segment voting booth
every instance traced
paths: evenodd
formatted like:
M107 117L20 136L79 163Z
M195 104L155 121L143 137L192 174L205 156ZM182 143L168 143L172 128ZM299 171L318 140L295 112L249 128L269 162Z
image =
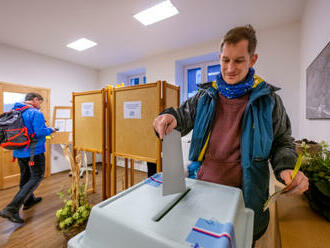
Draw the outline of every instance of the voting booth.
M73 123L72 142L75 151L84 151L93 153L93 192L95 192L95 153L102 154L102 197L105 199L117 194L117 173L116 166L118 157L125 159L125 189L129 188L128 175L128 159L131 163L130 174L130 186L134 186L134 160L138 160L155 163L157 166L157 171L161 172L161 152L162 146L160 141L155 135L152 124L154 120L163 109L171 107L178 107L180 103L180 87L170 84L165 81L156 81L158 82L141 85L115 88L109 85L101 90L82 92L73 92L72 97L72 117ZM59 124L68 122L70 120L58 120Z
M72 101L73 105L72 110L72 118L73 116L72 124L73 128L72 139L74 154L74 158L78 151L92 152L92 187L91 192L96 192L96 154L102 154L102 195L103 199L107 199L106 174L105 168L106 158L106 103L107 91L103 89L99 90L82 92L72 92Z
M118 157L125 159L125 188L128 189L128 159L130 159L130 186L134 186L134 160L139 160L154 163L157 167L157 172L161 172L161 155L162 145L160 141L156 136L154 132L153 123L154 119L166 108L172 107L177 108L180 103L180 87L170 84L165 81L156 81L158 82L141 85L115 88L112 88L110 102L111 120L108 126L111 127L111 132L112 172L111 187L112 195L117 194L117 177L116 166Z
M110 85L100 90L72 93L72 124L73 128L72 133L72 140L74 151L84 151L93 153L93 192L95 192L95 161L96 153L102 154L102 194L103 200L117 194L117 173L116 166L118 157L125 159L125 188L129 188L128 175L128 159L131 163L130 174L130 186L134 186L134 160L138 160L155 163L157 166L157 172L161 171L161 142L155 135L152 124L154 120L163 109L171 107L178 107L180 103L180 87L170 84L165 81L156 81L158 82L141 85L115 88ZM63 125L70 120L57 120L59 124ZM63 112L65 109L59 109Z
M252 210L245 208L241 190L237 188L186 178L187 191L162 197L162 181L161 174L157 174L153 179L149 178L129 189L109 199L94 206L91 213L86 230L73 238L68 243L69 248L85 248L89 247L108 248L126 248L130 247L159 248L201 247L208 248L214 247L221 248L250 248L252 244L254 214Z

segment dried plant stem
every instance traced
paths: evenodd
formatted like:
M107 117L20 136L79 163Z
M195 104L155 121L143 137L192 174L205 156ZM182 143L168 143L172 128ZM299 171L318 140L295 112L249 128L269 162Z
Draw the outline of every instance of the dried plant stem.
M74 203L75 207L74 209L78 208L79 206L79 196L80 178L80 172L82 160L81 159L81 152L79 151L77 151L77 155L75 161L75 174L76 172L75 180L74 184L75 192L73 192L72 196L72 200Z
M72 178L71 187L72 196L75 195L76 187L75 185L76 181L76 168L74 160L72 154L68 145L61 145L61 147L64 153L65 157L67 160L69 162L72 174ZM73 212L76 208L76 203L74 200L72 206L72 210Z
M85 182L84 193L87 194L88 185L89 181L88 169L87 156L85 151L83 152L84 156L83 155L85 167L86 177Z
M65 156L70 165L71 170L72 174L72 182L71 186L72 194L71 198L72 200L72 210L74 213L78 207L79 209L80 203L79 189L80 187L80 173L82 162L81 153L78 149L77 154L77 155L74 159L72 154L68 145L61 145L62 148ZM86 187L88 184L87 163L87 157L85 151L84 153L84 161L86 165L86 183L84 193L87 193L87 189Z

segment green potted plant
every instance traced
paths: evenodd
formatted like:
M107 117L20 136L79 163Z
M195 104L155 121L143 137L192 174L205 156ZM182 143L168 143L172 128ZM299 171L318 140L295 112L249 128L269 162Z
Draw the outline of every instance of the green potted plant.
M86 169L86 180L84 184L80 184L80 170L82 162L81 158L81 154L79 151L75 161L68 146L62 146L65 156L69 162L71 167L72 175L72 179L71 188L68 189L66 193L62 191L58 193L59 197L64 201L64 206L56 212L56 223L57 229L63 233L64 237L68 240L80 232L84 230L87 224L88 218L90 214L92 206L88 202L87 193L88 179L87 168ZM87 167L87 160L85 152L84 155L84 163Z
M323 140L320 144L321 148L320 151L313 153L309 152L309 145L304 142L302 142L303 161L301 169L309 179L310 183L309 190L305 193L309 201L311 208L320 214L326 219L330 222L330 151L328 150L328 146Z

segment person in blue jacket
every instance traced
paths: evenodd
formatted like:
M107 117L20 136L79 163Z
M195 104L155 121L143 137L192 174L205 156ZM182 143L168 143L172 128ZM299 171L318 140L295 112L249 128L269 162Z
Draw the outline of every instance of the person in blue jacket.
M254 241L260 238L266 231L269 221L269 210L264 211L263 207L269 196L269 181L270 177L268 164L270 163L277 179L290 186L287 194L301 194L309 188L308 178L300 170L292 181L293 169L297 159L294 141L291 135L291 124L280 96L275 92L280 89L267 83L260 77L256 75L253 67L259 56L255 53L257 41L255 31L251 25L232 28L227 32L220 46L220 72L216 81L203 86L201 90L182 104L178 109L170 108L162 112L154 121L154 127L160 139L175 129L181 132L182 137L193 130L189 158L193 163L188 167L189 177L230 186L238 187L242 189L245 206L254 210L254 222L253 237Z
M26 106L30 107L23 111L22 116L24 124L30 135L34 134L36 142L34 149L34 165L29 165L31 151L31 147L14 150L13 154L14 158L17 158L20 169L20 186L19 190L12 200L4 209L0 211L0 216L8 219L13 222L22 224L25 221L20 217L19 212L20 208L24 204L23 210L29 209L43 199L40 197L35 197L33 193L43 179L45 170L45 137L56 131L55 129L45 126L45 119L43 114L40 110L40 106L43 101L43 97L37 93L28 93L25 97L25 103L15 103L13 109L18 109Z

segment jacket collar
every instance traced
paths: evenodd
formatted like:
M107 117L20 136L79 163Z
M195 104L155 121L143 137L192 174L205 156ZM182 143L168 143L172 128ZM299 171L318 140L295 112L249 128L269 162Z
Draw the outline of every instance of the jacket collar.
M262 96L271 94L281 89L277 87L267 83L264 81L263 81L254 88L252 88L250 95L249 102L253 102L254 101L258 98Z

